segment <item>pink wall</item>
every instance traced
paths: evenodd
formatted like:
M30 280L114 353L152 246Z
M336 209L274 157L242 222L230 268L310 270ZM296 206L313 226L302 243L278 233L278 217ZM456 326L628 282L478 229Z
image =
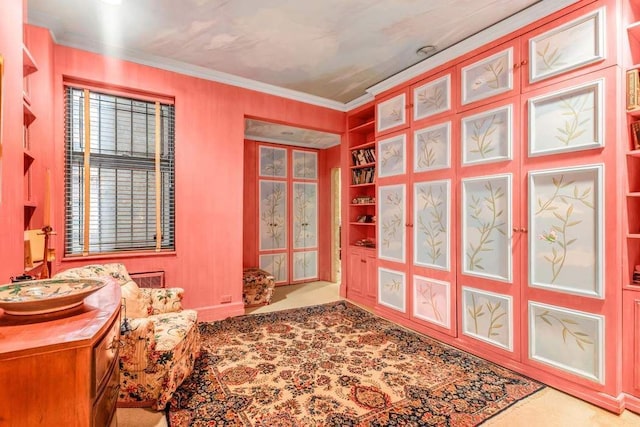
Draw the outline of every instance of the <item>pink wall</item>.
M54 108L48 118L54 125L53 139L55 150L54 193L58 195L53 206L58 232L55 243L59 254L54 271L95 262L122 261L131 272L165 269L167 284L185 288L185 306L200 309L201 319L220 318L243 312L241 289L243 246L243 205L244 117L249 116L332 132L343 133L344 113L260 93L115 59L62 46L54 46L53 93L46 95L54 99ZM64 162L63 76L67 79L86 81L100 85L174 97L176 110L176 253L122 258L101 257L62 259L64 202L63 198ZM232 303L220 304L222 295L232 295Z
M0 283L7 283L10 277L21 274L23 270L23 175L22 120L23 116L22 105L23 78L22 73L22 37L23 5L22 0L2 0L0 4L0 53L4 58L4 81L2 97L3 126L2 133L2 157L0 157L1 190L0 201Z

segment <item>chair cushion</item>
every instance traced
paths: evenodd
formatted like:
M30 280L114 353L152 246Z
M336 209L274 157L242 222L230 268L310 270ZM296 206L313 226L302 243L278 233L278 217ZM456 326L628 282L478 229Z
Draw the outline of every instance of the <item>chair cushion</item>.
M121 286L121 297L126 305L126 317L131 318L143 318L149 316L151 308L147 297L140 289L134 281L131 280Z

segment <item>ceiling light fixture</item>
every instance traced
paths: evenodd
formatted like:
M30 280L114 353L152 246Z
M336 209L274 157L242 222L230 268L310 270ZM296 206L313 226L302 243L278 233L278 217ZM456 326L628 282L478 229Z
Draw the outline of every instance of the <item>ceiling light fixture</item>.
M416 50L416 54L424 56L429 56L433 55L436 51L437 50L436 46L432 45L428 45L420 47Z
M111 5L120 5L122 2L122 0L100 0L104 3Z

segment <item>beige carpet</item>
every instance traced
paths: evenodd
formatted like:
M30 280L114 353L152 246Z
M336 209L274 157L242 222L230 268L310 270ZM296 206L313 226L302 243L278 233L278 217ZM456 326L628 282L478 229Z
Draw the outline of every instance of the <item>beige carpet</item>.
M501 427L595 427L640 426L640 416L627 411L618 416L592 405L551 388L547 388L517 403L510 408L485 422L482 426ZM339 300L338 285L327 282L315 282L306 284L277 287L270 305L248 309L246 313L262 313L325 303ZM126 409L120 408L117 413L119 427L167 427L165 414L143 409Z

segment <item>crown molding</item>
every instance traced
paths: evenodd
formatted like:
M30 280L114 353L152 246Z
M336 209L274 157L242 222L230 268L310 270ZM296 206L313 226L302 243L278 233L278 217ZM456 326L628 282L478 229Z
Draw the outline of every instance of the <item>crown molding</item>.
M542 0L528 8L505 19L436 54L403 71L388 78L365 90L373 96L377 95L429 71L460 56L485 45L495 40L534 22L579 1L580 0Z
M325 98L237 76L178 61L147 54L134 50L111 45L101 44L83 39L66 36L58 38L56 43L65 46L148 66L220 83L281 97L342 112L347 111L346 104ZM50 30L54 38L53 32Z

